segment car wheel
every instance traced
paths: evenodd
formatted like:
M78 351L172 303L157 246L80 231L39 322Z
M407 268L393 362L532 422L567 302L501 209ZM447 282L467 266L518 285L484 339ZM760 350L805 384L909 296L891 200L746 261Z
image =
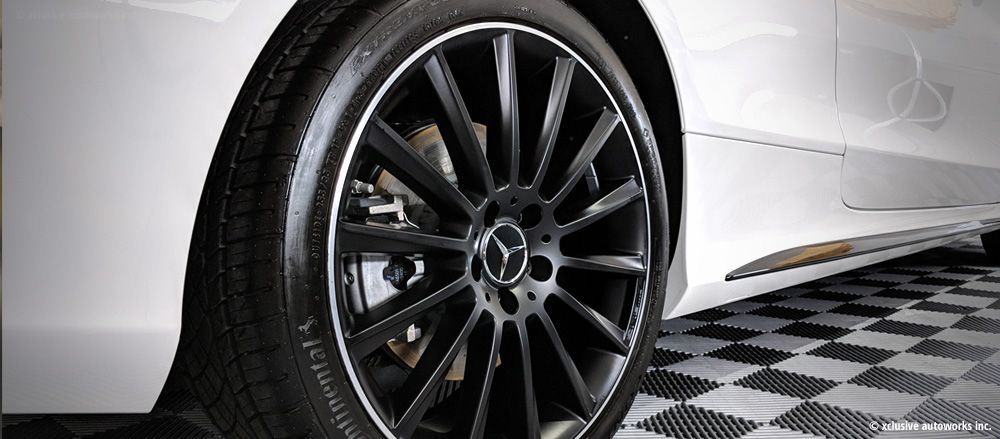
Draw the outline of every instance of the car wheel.
M345 438L497 437L501 438L610 437L626 412L653 351L662 306L668 250L664 180L650 124L625 68L592 24L563 2L451 1L313 2L299 3L281 25L243 88L210 171L192 247L185 310L183 358L195 392L223 432L234 437L307 436Z

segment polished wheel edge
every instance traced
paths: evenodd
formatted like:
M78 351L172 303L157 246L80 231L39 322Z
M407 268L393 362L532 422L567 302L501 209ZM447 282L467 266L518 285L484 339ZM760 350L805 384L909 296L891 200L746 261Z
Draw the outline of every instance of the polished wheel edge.
M422 46L412 54L389 76L372 99L359 120L368 121L373 118L376 106L380 103L390 88L409 67L414 62L446 41L465 33L487 29L505 29L525 32L545 39L570 54L587 70L604 92L617 114L622 114L619 106L605 84L589 65L582 61L578 54L561 42L539 30L524 25L502 22L487 22L465 26L451 30L433 39ZM341 200L344 192L351 162L367 124L366 122L355 127L338 172L333 200ZM374 424L387 436L392 437L391 430L376 413L370 401L363 397L360 399ZM332 250L336 245L336 230L340 216L340 201L335 201L331 212L332 222L327 246ZM609 393L600 406L595 408L593 417L598 417L625 375L624 367L616 379ZM646 255L651 254L649 247L652 245L650 220L647 195L643 192L641 196L646 204ZM352 385L359 394L364 395L364 389L359 385L357 373L352 367L346 367ZM632 132L626 126L625 131L637 164L641 163L636 148L636 143ZM637 335L633 334L625 356L626 362L632 357L640 339ZM651 273L647 268L643 282L643 299L648 299ZM333 324L334 335L343 340L344 332L339 318L335 318ZM334 296L339 289L337 276L330 275L330 294ZM336 265L338 257L328 257L328 273L336 273ZM636 314L641 318L645 313L650 301L641 299L640 308ZM337 343L338 349L342 358L349 358L346 343ZM337 297L331 297L332 316L339 316ZM638 165L639 178L645 181L642 166ZM585 426L578 436L586 434L592 424Z

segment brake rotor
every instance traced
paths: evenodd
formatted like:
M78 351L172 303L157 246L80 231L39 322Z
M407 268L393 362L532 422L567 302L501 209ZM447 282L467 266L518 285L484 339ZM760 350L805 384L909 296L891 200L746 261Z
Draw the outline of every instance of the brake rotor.
M448 182L457 185L457 177L451 160L437 124L432 124L417 130L406 138L411 147L435 169L443 175ZM423 200L396 178L386 171L382 171L376 182L376 193L388 193L408 196L410 206L425 206ZM474 130L485 152L487 141L486 134L487 126L473 122Z
M437 124L431 124L414 132L406 139L410 146L448 181L457 185L457 177ZM421 219L430 212L422 199L387 171L382 171L376 182L375 192L397 195L406 195L408 200L408 215L412 221L422 225ZM430 342L430 334L425 334L409 342L395 339L388 342L387 347L395 355L396 359L410 368L415 368ZM454 360L445 379L451 381L463 381L467 354L464 346ZM473 123L475 133L485 151L487 141L485 125ZM501 362L498 356L497 365Z

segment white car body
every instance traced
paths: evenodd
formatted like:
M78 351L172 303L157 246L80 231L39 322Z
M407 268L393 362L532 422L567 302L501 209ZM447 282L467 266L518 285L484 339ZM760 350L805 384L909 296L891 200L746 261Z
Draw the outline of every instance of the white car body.
M1000 228L1000 3L980 0L902 1L844 0L776 0L726 1L640 0L661 42L648 56L666 56L672 72L664 72L663 87L676 87L683 131L683 193L678 236L669 274L665 317L678 316ZM149 411L159 394L178 346L187 254L205 175L237 94L268 38L293 4L293 0L129 0L101 1L11 0L5 3L5 84L3 267L3 413ZM836 257L777 271L775 262L802 249L828 243L848 243L854 249Z

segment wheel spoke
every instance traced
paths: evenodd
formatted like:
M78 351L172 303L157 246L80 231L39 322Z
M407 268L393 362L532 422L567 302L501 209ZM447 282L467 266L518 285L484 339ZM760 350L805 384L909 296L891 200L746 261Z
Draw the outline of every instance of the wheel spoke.
M577 214L570 218L568 222L561 226L567 233L579 230L586 227L629 204L631 202L640 198L642 194L642 188L637 185L634 178L631 178L608 194L591 204L585 207Z
M624 331L612 322L598 312L587 305L581 302L565 290L557 287L551 296L565 305L576 315L582 319L586 324L596 330L600 336L610 343L618 354L625 354L627 351L627 347L624 341Z
M469 200L439 172L421 156L392 128L377 116L373 116L367 131L366 142L381 159L381 163L390 173L442 214L457 214L467 218L474 208Z
M353 223L341 220L337 235L337 240L340 253L356 253L363 252L405 254L456 252L464 252L469 246L467 239L453 238L407 230L396 229L388 227Z
M564 173L558 180L558 190L550 202L558 204L567 196L573 187L584 174L605 144L619 123L619 116L612 111L605 108L583 144L577 155L573 159Z
M502 333L494 318L490 314L484 313L479 323L469 339L465 372L462 387L462 396L458 424L456 428L457 436L475 438L483 438L492 387L497 363L497 359L500 353L501 337Z
M566 348L552 321L546 314L540 317L544 330L553 348L553 353L559 363L560 368L565 372L573 398L583 412L584 421L592 417L594 407L596 403L595 399Z
M531 183L532 188L542 183L549 166L563 116L573 73L576 64L575 60L569 58L557 57L543 123L534 158L535 174Z
M538 413L538 406L534 388L534 383L532 363L532 359L527 328L522 323L514 326L513 346L503 351L501 358L505 359L509 358L512 363L512 370L520 373L520 381L517 389L510 389L521 397L522 405L515 405L515 412L520 408L522 418L517 420L524 429L522 437L531 438L540 438L540 423Z
M594 271L625 275L634 276L645 276L645 265L642 256L599 255L587 255L589 256L571 257L564 257L561 259L563 267L571 268L589 271Z
M420 316L471 287L465 277L460 278L441 287L435 287L433 277L428 277L421 280L418 284L363 315L356 318L353 334L347 338L347 342L355 356L359 358L373 351L403 331Z
M439 47L427 62L424 68L441 103L444 113L444 118L437 121L448 152L461 185L470 185L482 194L494 188L491 171L481 144L476 134L467 108L443 53Z
M516 184L518 179L520 156L520 137L515 58L512 38L514 31L508 31L502 35L495 37L493 41L499 88L501 123L501 156L507 167L508 174L507 179L510 184Z
M471 333L478 319L478 314L473 312L471 307L463 306L458 309L450 310L442 317L426 349L410 375L396 393L396 404L395 429L399 437L411 437L429 405L432 392L442 380Z

